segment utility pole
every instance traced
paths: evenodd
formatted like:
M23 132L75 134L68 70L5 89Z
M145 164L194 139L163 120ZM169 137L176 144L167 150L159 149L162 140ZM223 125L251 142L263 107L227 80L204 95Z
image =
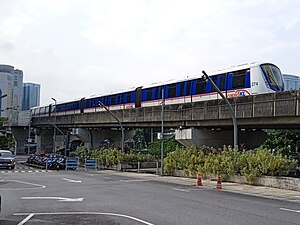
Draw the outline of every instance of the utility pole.
M52 97L51 99L53 100L55 104L54 107L54 123L55 127L54 125L53 138L53 154L55 154L56 148L55 150L56 146L55 146L56 144L56 126L57 128L56 123L57 122L56 119L57 119L56 116L56 111L57 101L56 99Z

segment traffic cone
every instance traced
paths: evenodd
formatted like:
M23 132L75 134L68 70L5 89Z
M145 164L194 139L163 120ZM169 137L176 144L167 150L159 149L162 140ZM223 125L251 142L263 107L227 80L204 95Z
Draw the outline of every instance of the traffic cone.
M221 177L219 176L217 180L217 184L216 189L218 190L222 190L222 186Z
M202 181L202 177L199 175L198 174L197 181L197 186L203 186Z

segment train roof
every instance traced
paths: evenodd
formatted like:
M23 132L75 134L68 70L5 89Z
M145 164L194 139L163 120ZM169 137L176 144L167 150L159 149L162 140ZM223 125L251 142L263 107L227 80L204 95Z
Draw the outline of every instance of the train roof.
M253 62L251 63L246 63L232 66L227 68L221 69L211 72L207 72L208 75L211 76L224 73L228 73L228 72L246 69L248 69L265 63L257 62ZM176 83L183 82L187 81L201 78L204 75L202 74L203 73L195 75L185 77L187 78L181 79L175 79L162 82L158 82L147 85L144 85L143 88L148 88L165 85L166 84L171 84Z

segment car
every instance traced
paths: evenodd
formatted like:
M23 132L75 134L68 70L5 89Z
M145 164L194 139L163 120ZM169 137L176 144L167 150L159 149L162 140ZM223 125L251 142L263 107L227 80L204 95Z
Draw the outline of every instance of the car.
M14 169L15 167L16 162L14 158L14 156L12 152L8 150L0 150L0 166L1 168L5 168Z

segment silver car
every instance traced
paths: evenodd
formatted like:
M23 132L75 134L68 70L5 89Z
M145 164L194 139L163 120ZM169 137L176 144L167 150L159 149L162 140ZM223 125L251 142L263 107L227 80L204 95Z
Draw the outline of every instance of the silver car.
M8 150L0 150L0 168L5 168L14 169L16 163L12 152Z

